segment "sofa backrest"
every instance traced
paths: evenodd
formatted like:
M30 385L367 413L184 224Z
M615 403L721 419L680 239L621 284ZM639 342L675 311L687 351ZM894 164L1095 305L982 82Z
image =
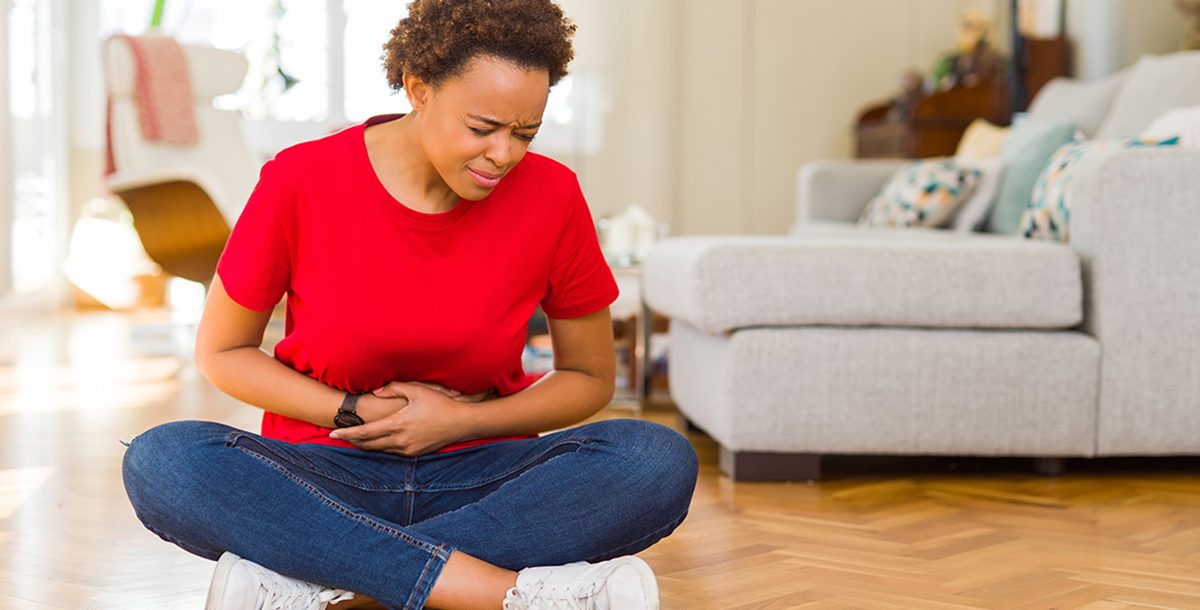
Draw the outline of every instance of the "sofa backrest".
M1062 78L1051 80L1030 103L1028 114L1031 119L1067 120L1073 123L1089 138L1109 138L1136 137L1158 117L1170 109L1200 105L1200 50L1159 55L1145 55L1132 66L1110 76L1091 82Z
M1128 69L1095 81L1086 81L1061 77L1053 79L1042 88L1030 104L1027 114L1031 120L1048 121L1065 121L1074 125L1089 138L1094 137L1108 114L1129 70Z

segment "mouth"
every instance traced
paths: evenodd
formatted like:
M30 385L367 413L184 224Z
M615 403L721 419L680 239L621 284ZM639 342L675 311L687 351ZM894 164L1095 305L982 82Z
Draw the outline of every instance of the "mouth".
M473 180L482 187L490 189L495 187L500 181L504 174L493 174L481 171L468 167L468 170Z

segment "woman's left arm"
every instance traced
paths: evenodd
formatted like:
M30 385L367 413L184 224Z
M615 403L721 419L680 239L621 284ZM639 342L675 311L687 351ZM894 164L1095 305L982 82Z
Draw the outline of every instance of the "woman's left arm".
M612 400L614 390L616 365L611 314L607 307L599 311L573 319L548 319L553 351L554 369L525 390L498 399L468 404L472 408L464 409L469 437L476 438L538 433L570 426L595 414Z

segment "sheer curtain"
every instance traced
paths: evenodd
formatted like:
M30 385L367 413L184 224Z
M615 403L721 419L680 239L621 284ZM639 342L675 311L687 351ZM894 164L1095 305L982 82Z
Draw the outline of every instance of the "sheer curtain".
M63 256L65 237L66 116L63 110L65 78L61 45L65 20L65 3L60 0L1 0L0 15L3 19L0 61L0 93L6 101L0 121L0 228L0 298L7 303L22 301L53 302L65 288L59 272Z

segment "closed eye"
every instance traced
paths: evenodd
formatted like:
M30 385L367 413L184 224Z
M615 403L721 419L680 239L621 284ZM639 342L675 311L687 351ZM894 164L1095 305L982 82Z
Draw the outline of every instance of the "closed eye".
M470 131L478 136L485 137L494 133L494 130L488 130L471 127L469 127ZM532 142L537 134L527 135L518 133L514 133L514 136L526 142Z

